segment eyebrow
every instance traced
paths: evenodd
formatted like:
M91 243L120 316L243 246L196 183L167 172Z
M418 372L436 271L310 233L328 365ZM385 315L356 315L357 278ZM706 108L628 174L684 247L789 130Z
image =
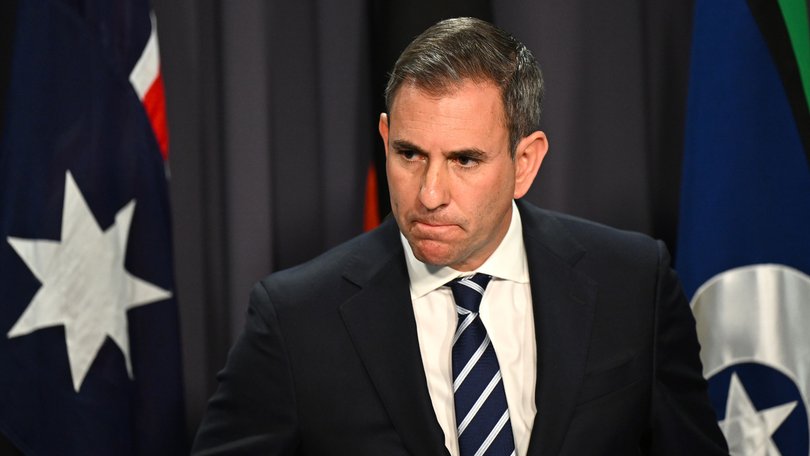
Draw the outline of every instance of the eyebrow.
M445 155L449 158L454 158L465 157L478 160L484 160L488 155L486 151L476 148L465 148L460 150L450 151ZM391 143L391 147L395 150L400 151L405 151L403 150L412 151L420 154L427 155L426 151L418 146L406 140L396 140Z
M396 140L391 143L391 147L396 150L400 151L407 150L416 152L422 154L427 153L423 149L416 145L408 141L404 140Z

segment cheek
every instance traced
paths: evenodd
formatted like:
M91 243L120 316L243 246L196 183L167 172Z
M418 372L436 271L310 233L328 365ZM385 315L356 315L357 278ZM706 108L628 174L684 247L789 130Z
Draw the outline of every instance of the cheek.
M407 177L401 170L392 169L388 166L387 171L387 180L392 210L396 210L405 205L407 205L407 200L409 197L409 185Z
M476 182L472 185L468 185L465 197L469 199L473 199L478 201L479 209L481 212L485 211L485 207L495 207L507 200L511 200L512 195L514 192L514 180L510 180L508 173L499 173L489 176Z
M391 195L396 195L401 198L402 197L409 196L416 191L418 191L418 179L409 171L401 167L389 166L386 171L387 173L388 185Z
M396 169L388 162L386 166L386 175L388 187L391 194L393 195L397 190L400 187L398 174Z
M469 214L473 215L469 220L475 222L482 235L496 228L502 221L503 216L511 207L514 192L513 183L502 179L494 179L485 185L480 185L476 187L475 191L467 191L464 197L465 198Z

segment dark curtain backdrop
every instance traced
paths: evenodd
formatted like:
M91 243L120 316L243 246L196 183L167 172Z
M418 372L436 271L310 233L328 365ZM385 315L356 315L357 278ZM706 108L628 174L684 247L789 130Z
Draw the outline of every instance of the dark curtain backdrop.
M182 323L189 432L196 428L230 344L243 325L249 291L253 283L268 273L297 264L357 234L362 228L364 179L368 165L381 163L382 149L376 131L385 74L404 45L428 25L441 18L468 14L492 20L525 42L539 58L547 83L543 125L550 138L551 150L528 199L544 206L661 237L674 249L692 3L657 0L563 0L429 1L393 2L370 0L327 1L201 0L154 0L158 21L169 118L177 281Z

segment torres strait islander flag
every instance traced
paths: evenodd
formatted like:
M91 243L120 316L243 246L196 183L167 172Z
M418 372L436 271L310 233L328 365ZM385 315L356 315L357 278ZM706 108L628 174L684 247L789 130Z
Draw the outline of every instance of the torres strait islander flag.
M22 453L33 455L175 455L187 452L182 393L178 318L174 289L166 174L167 138L155 21L147 0L19 0L11 55L9 83L0 135L0 434Z
M810 109L810 35L807 0L697 0L695 5L678 248L676 263L697 319L704 373L709 381L709 393L733 455L809 455L810 427L808 412L810 396Z

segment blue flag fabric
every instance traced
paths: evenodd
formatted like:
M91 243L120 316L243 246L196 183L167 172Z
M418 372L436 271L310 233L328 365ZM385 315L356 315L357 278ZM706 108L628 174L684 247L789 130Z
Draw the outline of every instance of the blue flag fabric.
M785 57L795 59L784 18L784 1L697 0L695 6L679 233L676 264L696 315L704 372L709 380L711 398L733 455L765 454L808 455L808 400L810 396L810 238L810 145L803 136L810 127L797 119L807 119L807 106L795 60L785 63Z
M171 455L187 453L182 388L178 317L174 292L170 223L164 162L144 107L128 78L143 52L152 31L148 1L69 0L19 0L8 89L0 142L0 432L26 455Z

